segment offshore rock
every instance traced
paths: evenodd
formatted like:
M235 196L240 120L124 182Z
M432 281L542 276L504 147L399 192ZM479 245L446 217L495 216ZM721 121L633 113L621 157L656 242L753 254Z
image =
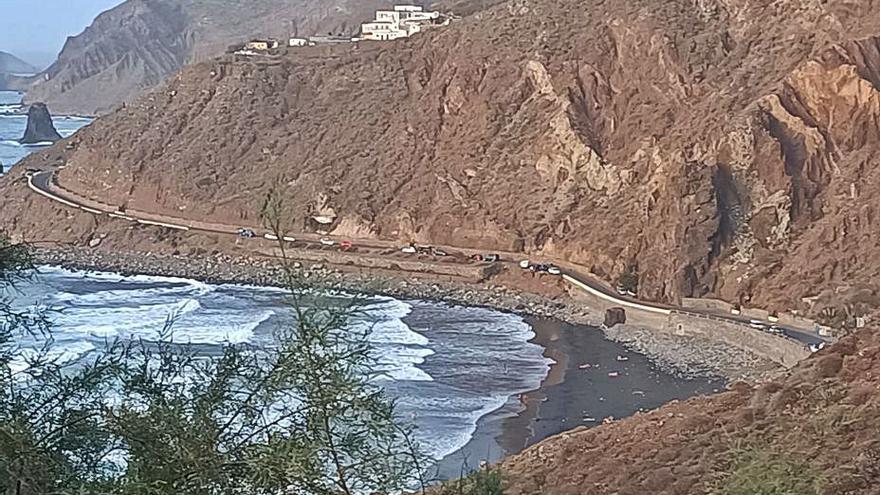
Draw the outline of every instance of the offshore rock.
M27 126L24 135L20 141L21 144L34 144L44 142L53 142L63 139L54 126L48 109L44 103L33 103L29 109Z

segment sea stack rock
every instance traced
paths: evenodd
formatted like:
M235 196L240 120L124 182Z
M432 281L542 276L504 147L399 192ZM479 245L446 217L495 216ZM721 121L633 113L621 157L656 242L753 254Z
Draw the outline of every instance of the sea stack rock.
M25 133L20 142L22 144L34 144L44 142L56 142L62 138L54 126L48 109L44 103L34 103L29 107L27 125Z

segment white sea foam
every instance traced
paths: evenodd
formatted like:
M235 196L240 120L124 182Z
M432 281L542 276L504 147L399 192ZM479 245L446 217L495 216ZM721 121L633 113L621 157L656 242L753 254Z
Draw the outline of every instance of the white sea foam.
M399 402L402 414L411 415L418 427L417 438L431 456L441 458L468 444L481 418L502 407L511 396L537 387L545 375L549 362L542 357L542 348L526 342L535 335L522 318L483 309L451 307L430 303L408 302L383 297L370 299L365 314L353 324L362 331L367 329L382 371L386 374L380 381ZM176 277L134 276L66 270L55 267L41 267L37 288L46 304L63 309L54 316L58 341L67 360L101 347L105 338L133 338L154 339L169 315L177 314L173 341L211 346L229 342L272 346L271 323L276 316L280 325L292 318L284 302L284 289L231 285L211 285Z
M88 342L78 341L72 341L70 342L61 342L47 353L43 359L47 361L52 361L58 364L64 364L78 359L96 349L94 345ZM15 374L25 370L29 367L29 362L38 355L39 350L29 346L25 343L18 355L10 361L9 366L12 373Z

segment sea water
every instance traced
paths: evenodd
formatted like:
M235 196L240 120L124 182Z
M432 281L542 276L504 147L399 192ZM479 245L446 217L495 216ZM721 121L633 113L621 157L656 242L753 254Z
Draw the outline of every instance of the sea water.
M400 415L417 426L416 439L427 454L438 460L462 448L472 438L480 418L502 407L510 397L539 387L552 362L543 356L543 348L528 341L534 336L530 326L518 316L480 308L454 307L438 303L374 297L368 299L364 314L352 321L352 325L368 325L380 368L386 377L381 383L389 396L397 400ZM234 285L213 285L185 279L73 271L43 266L30 282L17 286L14 296L16 306L40 305L48 309L53 324L54 356L72 362L100 352L109 338L155 340L169 316L175 316L172 341L192 344L200 355L218 355L224 343L240 343L268 347L274 344L274 331L281 325L292 323L292 314L281 289ZM12 366L24 366L24 362L13 362Z
M24 134L27 124L27 116L21 103L23 97L20 93L12 91L0 91L0 163L3 167L0 172L4 172L32 152L46 147L52 143L40 143L32 145L22 145L18 141ZM83 117L55 115L52 120L61 137L68 137L84 126L90 123L92 119Z

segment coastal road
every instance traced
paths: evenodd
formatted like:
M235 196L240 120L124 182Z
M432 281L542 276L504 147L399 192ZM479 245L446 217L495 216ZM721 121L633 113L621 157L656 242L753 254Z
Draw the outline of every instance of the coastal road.
M780 325L767 321L758 321L739 315L689 309L640 300L622 295L573 268L567 263L561 261L563 279L596 297L617 305L654 313L668 315L674 313L683 314L746 325L761 324L767 327L774 325L781 328L785 337L799 341L805 345L816 344L829 341L809 330ZM58 203L96 215L120 219L143 224L187 232L199 232L239 236L239 227L196 222L153 215L148 217L120 211L95 202L90 206L72 194L65 193L60 187L53 187L54 170L34 170L27 173L28 187L38 194ZM399 244L389 241L357 239L356 243L357 249L387 256L400 256ZM435 261L472 263L470 256L482 251L443 246L437 246L451 256L439 257ZM316 234L300 233L292 236L284 236L283 240L310 249L324 249L328 247L320 243L322 238ZM517 257L525 256L521 253L500 252L507 266L516 266ZM259 229L251 229L261 239L278 240L277 236L269 232L261 233Z

